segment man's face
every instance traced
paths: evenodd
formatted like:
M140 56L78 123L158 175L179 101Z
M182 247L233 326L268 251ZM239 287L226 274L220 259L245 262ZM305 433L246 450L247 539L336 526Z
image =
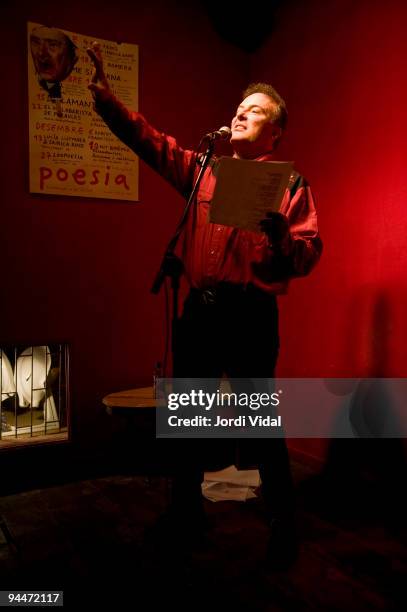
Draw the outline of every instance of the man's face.
M231 143L237 156L242 157L255 157L272 150L274 146L274 142L282 131L272 121L274 106L273 102L267 95L260 93L254 93L245 98L239 106L231 123L232 134L231 139Z
M39 27L32 31L30 40L31 44L31 51L35 67L40 79L53 82L64 80L69 74L73 66L72 58L70 56L66 39L63 33L53 28Z

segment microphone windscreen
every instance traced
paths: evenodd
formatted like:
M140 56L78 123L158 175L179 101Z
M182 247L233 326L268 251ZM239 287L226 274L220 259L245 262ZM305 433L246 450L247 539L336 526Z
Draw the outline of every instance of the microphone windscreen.
M229 126L224 126L220 128L219 131L221 133L221 137L222 139L226 139L231 136L232 132Z

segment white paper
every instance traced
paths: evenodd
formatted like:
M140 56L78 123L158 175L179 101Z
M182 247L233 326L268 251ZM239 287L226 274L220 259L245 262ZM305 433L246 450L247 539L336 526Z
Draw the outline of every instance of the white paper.
M231 465L223 470L215 472L205 472L204 479L202 486L202 493L207 499L214 502L227 500L242 501L256 497L254 489L260 485L260 478L258 470L237 470L235 466Z
M205 498L212 502L223 501L241 501L243 502L256 496L251 487L247 487L228 484L229 483L211 482L205 482L202 485L202 492Z
M212 201L210 213L210 222L260 232L259 222L266 217L267 212L278 212L293 169L293 162L263 162L238 159L230 157L222 157L219 162L216 185Z

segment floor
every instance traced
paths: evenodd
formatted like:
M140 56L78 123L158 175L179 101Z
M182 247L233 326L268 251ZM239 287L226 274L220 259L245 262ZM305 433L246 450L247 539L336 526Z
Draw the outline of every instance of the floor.
M177 550L158 550L146 542L144 533L165 508L168 497L168 483L165 478L118 474L0 497L0 572L2 589L64 590L64 608L72 609L78 606L107 604L118 610L154 608L159 605L174 606L188 605L195 609L265 610L405 610L407 568L404 523L383 515L380 492L373 486L352 487L352 503L343 503L343 493L326 480L314 476L300 463L293 462L293 471L297 485L301 550L296 564L287 572L271 572L263 562L268 531L262 520L261 499L244 502L205 502L212 526L205 542L188 553Z
M64 590L64 608L72 609L80 605L111 605L115 610L148 609L164 604L168 606L188 605L195 609L215 610L226 607L236 610L264 611L295 610L330 610L347 611L404 610L407 573L404 520L393 520L393 513L384 512L383 497L374 485L355 486L346 491L353 496L343 504L344 495L326 479L314 475L300 463L293 462L293 471L297 487L301 549L297 563L287 572L271 572L264 562L268 531L262 520L261 499L244 502L205 502L212 527L205 542L189 552L178 550L158 550L145 540L144 534L164 509L168 498L168 482L165 478L118 474L0 497L0 572L2 589Z

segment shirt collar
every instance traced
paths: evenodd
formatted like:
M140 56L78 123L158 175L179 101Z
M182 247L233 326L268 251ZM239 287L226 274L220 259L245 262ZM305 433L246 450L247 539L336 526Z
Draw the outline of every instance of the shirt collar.
M271 152L264 153L255 158L254 157L254 161L272 161L274 157L274 156L273 152L269 151Z

